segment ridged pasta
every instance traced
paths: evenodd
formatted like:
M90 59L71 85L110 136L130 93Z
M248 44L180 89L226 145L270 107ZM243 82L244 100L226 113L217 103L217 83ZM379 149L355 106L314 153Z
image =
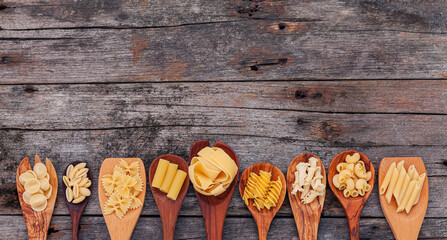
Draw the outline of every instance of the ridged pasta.
M269 209L276 206L278 200L282 189L282 184L279 177L276 181L271 181L271 173L266 171L260 170L258 174L251 172L246 184L242 198L247 206L250 204L248 200L253 199L253 204L259 211L265 208Z
M65 193L67 201L76 204L86 200L84 199L92 194L88 188L91 184L91 180L88 177L88 172L89 170L86 163L79 163L74 166L70 165L68 166L64 176L63 177L63 181L67 188ZM113 180L113 176L109 177L111 178L102 179L102 184L110 186L112 181L108 180Z
M370 171L366 171L365 164L361 159L360 153L355 153L352 155L347 155L344 162L338 163L336 167L337 172L332 179L332 182L335 187L343 192L344 197L350 197L365 196L366 192L370 191L372 187L368 183L372 176Z

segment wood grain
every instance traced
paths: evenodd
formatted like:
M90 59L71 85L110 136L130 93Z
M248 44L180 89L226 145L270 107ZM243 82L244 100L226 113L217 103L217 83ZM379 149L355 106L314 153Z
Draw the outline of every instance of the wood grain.
M227 145L221 142L216 142L214 146L220 148L226 152L235 162L238 168L236 175L230 185L226 190L226 191L217 196L206 196L199 193L195 191L198 202L202 212L206 231L208 240L221 240L222 238L223 228L227 210L234 192L234 188L238 180L239 174L239 163L238 158L235 153L233 149ZM198 152L205 147L209 147L210 145L209 141L205 140L198 140L193 143L189 155L189 160L191 164L192 158L196 157Z
M113 240L127 240L131 238L133 231L138 220L140 216L143 206L135 209L131 209L127 211L122 219L119 219L115 214L103 215L109 231L110 237ZM139 162L139 173L142 180L143 189L138 196L142 203L144 203L146 192L146 175L145 168L144 164L140 158L106 158L102 163L101 168L99 173L98 182L100 182L103 176L107 174L112 174L115 166L118 165L121 160L125 160L129 164L136 161ZM107 198L105 194L104 188L102 186L98 188L98 197L100 204L102 210L105 205Z
M43 240L47 239L47 234L50 224L56 200L57 192L58 191L57 174L51 161L46 157L45 163L49 177L49 182L52 188L52 192L50 196L47 200L47 206L42 212L37 212L32 209L30 205L26 204L23 200L23 194L25 191L24 187L19 181L19 176L28 170L32 170L30 163L27 157L22 160L17 169L16 180L17 191L23 215L28 232L28 239ZM40 158L36 154L34 164L42 162Z
M288 168L287 175L287 190L291 207L300 239L310 239L316 240L318 235L318 228L322 211L323 209L326 193L326 185L327 181L325 168L321 160L316 155L309 153L305 153L299 155L292 160ZM294 173L297 171L296 166L301 162L306 162L312 157L316 158L319 160L317 164L321 169L321 173L323 176L322 182L325 186L324 192L322 196L317 197L314 201L308 204L303 204L301 201L301 194L299 191L295 196L291 193L293 189L293 184L295 181L295 177Z
M90 200L90 196L88 196L80 203L76 204L69 202L68 201L65 195L63 197L64 200L72 220L73 240L78 240L79 238L79 232L80 220L84 211L86 206ZM88 178L92 183L88 188L92 193L92 189L95 182L92 176L91 171L88 164L84 167L90 170L86 173ZM67 165L67 166L63 172L62 171L62 176L64 176L67 171L68 168L71 164L74 167L82 162L78 161L74 161ZM61 185L64 193L66 192L67 187L64 182L62 177Z
M419 232L424 219L427 208L429 197L429 186L427 176L423 184L420 197L418 203L414 206L412 208L409 214L404 211L399 213L396 212L397 208L397 203L394 197L390 203L386 202L385 195L379 195L382 209L387 220L396 239L401 240L405 239L412 240L418 239ZM378 177L378 186L381 186L389 166L394 162L398 163L400 161L405 159L404 166L406 170L413 164L419 174L427 173L422 159L418 157L404 157L402 158L385 158L381 160Z
M261 171L271 172L271 181L277 181L278 179L281 181L282 187L275 206L269 209L265 208L259 211L253 204L253 200L249 200L249 203L247 207L251 213L257 225L258 231L259 240L266 240L270 226L276 214L281 207L285 198L286 192L286 181L284 175L279 168L271 164L267 163L257 163L245 169L241 176L239 187L239 192L242 197L243 195L247 181L250 176L250 173L253 172L257 174Z
M152 187L152 182L160 159L168 160L170 163L174 163L178 165L178 169L182 170L188 174L188 165L184 159L176 155L169 154L161 156L155 159L150 166L149 171L149 183L151 191L153 195L158 208L162 224L163 230L163 240L172 240L174 239L176 224L179 212L188 189L189 183L189 177L187 176L181 188L176 200L172 200L168 198L166 193L160 191L159 189Z
M356 151L352 150L348 150L338 154L334 158L331 162L328 169L328 173L329 185L332 191L339 201L343 207L345 211L349 226L350 230L350 236L351 240L358 239L360 238L359 233L360 216L363 208L374 187L375 171L372 163L363 153ZM355 153L360 153L360 158L365 164L365 171L371 171L372 176L368 183L372 188L370 191L366 192L364 196L353 197L345 198L342 191L338 190L334 185L332 180L335 174L337 174L336 166L340 163L345 161L347 155L352 155Z

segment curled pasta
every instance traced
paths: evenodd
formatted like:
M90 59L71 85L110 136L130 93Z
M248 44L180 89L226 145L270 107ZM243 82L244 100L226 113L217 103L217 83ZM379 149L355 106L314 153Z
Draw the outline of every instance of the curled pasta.
M338 165L337 163L336 169L339 173L340 172L346 169L346 168L348 164L346 163L339 163Z
M372 187L367 183L372 177L371 171L366 171L364 160L362 161L359 153L355 153L352 155L347 155L344 162L338 163L336 167L339 173L334 175L332 182L336 188L342 191L345 197L350 197L365 196L366 192L370 191Z
M265 208L269 209L276 206L278 200L281 192L282 186L281 181L279 177L276 181L271 181L271 173L266 171L260 170L258 174L250 171L250 176L247 181L242 198L247 206L250 204L248 200L253 199L253 204L259 211Z
M344 189L343 192L344 197L346 198L350 197L351 193L351 191L347 189Z
M355 188L355 184L353 179L352 178L348 178L346 181L346 188L347 190L351 190L351 191Z
M355 153L352 155L347 155L345 159L345 160L348 164L353 163L355 163L360 160L360 155L359 153Z

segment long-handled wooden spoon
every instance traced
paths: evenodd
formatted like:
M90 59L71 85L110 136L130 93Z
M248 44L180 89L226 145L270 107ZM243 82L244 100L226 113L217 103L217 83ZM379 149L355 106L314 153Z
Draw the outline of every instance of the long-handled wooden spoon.
M188 173L188 166L185 160L179 156L173 155L163 155L154 160L151 165L149 169L149 182L151 190L159 210L160 215L162 223L163 231L163 240L173 240L174 236L176 223L181 206L188 189L189 183L189 179L185 179L184 183L176 200L169 199L165 193L156 188L152 187L152 182L160 159L164 159L170 162L178 165L178 169L182 170Z
M318 197L312 202L308 204L301 203L300 192L297 192L296 195L291 194L295 180L295 176L296 166L301 162L308 162L309 158L313 157L319 160L317 164L321 169L321 173L323 176L322 182L326 187L326 174L324 166L320 159L316 155L308 153L298 155L298 156L293 159L288 168L287 175L287 187L289 199L295 220L296 225L300 239L313 240L317 239L318 228L323 207L325 198L326 188L324 191L324 195Z
M364 154L357 151L352 150L348 150L338 154L334 158L331 162L328 171L328 182L332 191L335 195L343 207L347 217L350 230L350 236L351 240L355 239L359 239L359 225L361 212L364 206L364 205L372 191L374 184L374 179L375 173L373 165L370 161ZM371 187L370 191L366 192L364 196L353 197L345 198L342 191L336 188L333 183L333 178L337 173L336 167L338 163L345 162L346 156L348 155L352 155L355 153L360 153L360 159L365 163L365 167L366 171L371 171L372 178L367 182Z
M196 194L200 208L201 208L204 219L207 236L207 240L221 240L222 238L223 228L227 210L232 197L239 173L239 164L238 159L235 153L232 148L225 144L220 142L216 142L214 147L218 147L224 150L235 162L238 167L238 170L236 175L232 182L225 192L217 196L206 196L201 194L196 191ZM193 157L197 156L198 152L205 147L209 147L210 143L205 140L199 140L194 142L191 148L190 153L189 160L191 161Z
M422 188L418 203L414 206L408 214L404 211L397 213L397 204L395 199L393 197L390 203L387 202L384 194L379 196L382 209L396 239L399 240L417 240L421 226L424 219L427 208L429 195L429 190L428 179L426 175ZM422 159L418 157L401 157L397 158L383 158L380 164L378 177L379 179L379 189L390 165L394 162L398 163L402 160L405 160L404 165L405 169L409 169L409 166L414 165L419 174L426 173L425 166Z
M104 218L109 231L110 236L112 240L128 240L131 238L133 231L141 213L143 206L135 209L128 210L124 215L123 219L119 219L115 214L104 215ZM140 158L108 158L103 161L101 166L99 175L98 182L101 182L102 176L108 174L112 174L114 168L121 160L125 160L129 164L138 160L139 164L139 173L142 180L143 190L139 193L138 197L144 205L144 201L146 193L146 174L144 164ZM105 194L104 188L99 184L98 190L100 206L102 211L103 211L107 197Z
M259 238L261 240L266 240L269 228L272 221L274 217L282 205L286 194L286 183L284 175L279 168L271 164L267 163L259 163L253 165L248 168L242 173L240 182L239 187L240 195L243 196L246 184L251 172L258 174L260 170L266 171L272 173L271 180L275 181L279 178L282 184L282 188L275 207L269 209L265 208L259 211L253 204L253 200L248 201L251 203L247 206L253 217L257 225Z
M29 239L42 240L47 239L48 230L53 212L57 194L58 188L57 178L57 174L51 161L47 157L45 165L50 178L49 181L52 188L52 192L50 197L47 201L47 207L43 211L39 212L35 212L31 207L24 202L22 196L25 191L24 187L19 181L19 176L26 171L33 170L27 157L21 161L17 170L16 180L19 199L25 221L27 227ZM36 154L34 164L42 162L40 158Z
M68 201L66 197L65 196L64 199L72 220L72 229L73 231L72 236L73 240L77 240L79 236L79 230L80 220L83 212L90 198L90 196L88 196L81 202L77 204L72 203ZM93 182L93 180L90 169L87 173L88 178L92 183L89 188L90 192L92 191ZM63 175L65 175L67 168L71 165L75 166L80 163L82 162L78 161L75 161L71 163L64 169ZM63 181L62 182L63 189L64 197L65 195L66 189L67 187ZM88 168L88 165L85 167Z

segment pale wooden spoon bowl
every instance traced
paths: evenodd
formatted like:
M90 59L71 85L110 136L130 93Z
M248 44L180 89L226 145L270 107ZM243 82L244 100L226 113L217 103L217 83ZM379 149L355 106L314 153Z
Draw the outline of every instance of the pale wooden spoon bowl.
M323 176L322 182L326 187L326 174L324 166L320 159L316 155L308 153L304 153L299 155L293 159L288 168L287 175L287 187L289 199L293 213L296 225L300 239L310 239L317 240L318 228L323 207L326 193L326 189L325 188L323 196L320 196L312 202L308 204L301 203L301 193L297 191L296 195L291 194L295 180L295 176L296 166L301 162L308 162L308 158L314 157L319 160L317 166L321 166L321 173Z
M238 159L235 153L232 148L225 144L220 142L216 142L214 147L218 147L224 150L235 162L238 168L237 174L228 188L221 194L217 196L205 196L195 190L196 196L204 218L206 232L208 240L221 240L222 238L223 228L227 210L233 194L236 183L238 179L239 173L239 164ZM210 143L206 140L199 140L194 142L191 148L190 153L189 160L191 161L193 157L197 156L197 153L205 147L209 147Z
M182 170L188 173L188 166L185 160L179 156L173 155L164 155L155 159L152 163L149 169L149 184L156 203L158 207L162 223L163 231L163 240L173 240L174 236L176 223L181 206L187 192L189 184L189 180L187 176L184 182L178 196L176 200L169 199L165 193L156 188L152 187L152 182L160 159L164 159L169 161L170 163L174 163L178 165L178 169Z
M429 188L427 174L422 187L422 188L420 197L418 203L413 206L409 214L404 211L398 213L396 212L397 206L394 196L389 204L385 198L385 194L379 196L382 209L394 235L397 240L417 240L421 226L424 219L427 208L429 196ZM425 165L422 159L418 157L401 157L397 158L383 158L380 164L378 176L379 180L379 189L390 165L394 162L398 163L402 160L405 160L404 165L405 169L408 170L409 166L414 164L415 167L419 174L426 173Z
M275 207L268 209L265 208L259 211L253 204L253 200L251 198L249 201L249 205L247 206L253 217L257 225L259 237L260 240L266 240L269 228L272 221L274 217L282 205L286 194L286 183L284 175L279 168L271 164L267 163L259 163L253 165L248 168L242 173L241 178L239 185L239 189L241 197L242 197L245 189L246 183L248 179L251 172L258 174L260 170L266 171L272 173L271 180L276 181L279 177L282 184L282 187L278 201Z
M143 206L135 209L131 209L127 211L123 218L124 219L119 219L114 213L107 215L103 214L110 236L112 240L129 240L131 237L136 224L140 216ZM140 158L108 158L103 161L101 166L99 175L98 180L98 190L99 200L102 214L107 199L104 188L102 186L102 177L107 174L113 174L113 170L116 165L119 164L120 160L124 160L129 164L138 160L139 164L139 173L142 180L143 188L138 197L141 201L144 206L144 202L146 193L146 174L144 164Z
M351 240L359 239L359 225L361 212L365 204L373 189L374 185L374 181L375 173L373 165L367 157L363 153L356 151L352 150L348 150L338 154L334 158L331 162L328 171L328 182L331 189L343 207L346 214L349 226L350 232L350 236ZM356 152L360 154L360 158L365 164L366 171L371 171L372 176L368 183L371 187L370 191L366 192L364 196L353 197L345 198L342 191L336 188L332 182L333 176L337 174L336 167L338 163L344 162L347 155L352 155Z
M52 192L50 197L47 201L47 206L44 210L40 212L36 212L28 205L24 202L22 196L25 191L24 187L19 181L19 176L23 173L27 171L32 169L28 158L26 156L21 162L18 167L17 172L16 179L17 189L19 200L22 210L25 221L27 227L29 239L39 240L43 240L47 239L48 230L53 212L57 194L58 188L57 174L51 161L47 157L45 164L50 178L49 182L52 187ZM42 162L38 155L36 154L34 164Z

